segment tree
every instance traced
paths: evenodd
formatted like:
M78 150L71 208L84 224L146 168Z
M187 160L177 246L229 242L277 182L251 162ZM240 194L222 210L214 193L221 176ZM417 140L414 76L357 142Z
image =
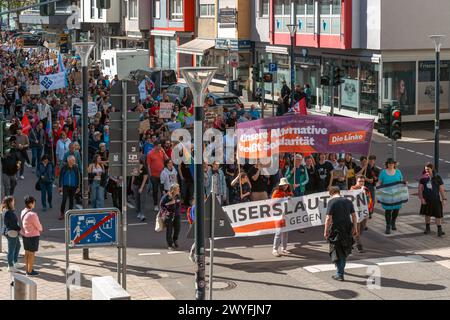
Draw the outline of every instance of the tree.
M0 0L0 11L5 11L5 9L8 11L37 3L39 1L37 0ZM8 25L9 27L10 20L10 16L9 12L7 16ZM17 12L18 16L21 12ZM1 18L4 19L3 15Z

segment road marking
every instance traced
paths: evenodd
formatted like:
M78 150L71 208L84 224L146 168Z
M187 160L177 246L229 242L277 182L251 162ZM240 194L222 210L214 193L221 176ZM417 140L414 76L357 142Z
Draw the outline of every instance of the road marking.
M157 252L153 252L155 253L141 253L137 255L139 256L152 256L161 255L161 253Z
M128 226L139 226L148 225L148 223L136 223L132 224L128 224Z
M426 155L427 156L425 157L432 158L434 157L430 155Z
M393 145L392 144L388 144L388 147L393 147Z
M406 151L410 152L415 153L415 151L410 149L406 149Z
M445 163L450 164L450 161L445 161Z
M420 152L416 152L416 154L423 155L424 155L424 154Z
M167 252L167 254L172 255L178 254L182 254L186 252L178 251L169 251L171 252Z
M57 228L53 229L50 229L48 230L53 232L54 231L65 231L65 228Z
M398 147L398 149L403 150L407 150L403 147Z
M243 246L240 246L236 247L229 247L222 249L225 250L235 250L246 249L249 247Z
M390 265L408 264L422 262L427 262L431 261L419 255L410 255L408 256L398 256L383 258L372 259L360 260L349 263L346 265L346 269L362 268L366 268L371 265L385 266ZM318 264L320 265L315 265L303 267L303 269L311 273L316 273L321 272L332 271L336 270L335 264Z

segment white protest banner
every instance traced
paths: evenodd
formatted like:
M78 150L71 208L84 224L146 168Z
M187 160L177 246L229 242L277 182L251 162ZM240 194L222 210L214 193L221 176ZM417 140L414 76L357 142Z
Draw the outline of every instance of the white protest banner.
M59 89L64 88L67 86L66 76L66 72L61 72L59 73L47 75L40 75L40 80L39 78L40 86L40 91L46 91L55 90Z
M323 226L326 218L327 208L331 198L328 192L323 192L296 198L284 199L273 199L253 202L241 203L234 205L223 207L231 222L233 228L237 237L243 237L256 236L276 233L278 230L285 232L319 226ZM368 216L369 210L368 208L370 200L366 194L360 190L354 191L341 191L342 196L352 201L359 221L363 220Z
M94 117L98 111L98 108L96 103L94 102L89 102L88 105L88 117Z
M40 85L30 85L29 87L30 95L40 95Z
M47 59L49 60L44 60L44 68L46 68L54 66L54 64L55 64L53 59Z
M168 103L162 102L161 104L160 102L159 118L166 119L170 119L173 111L173 103Z

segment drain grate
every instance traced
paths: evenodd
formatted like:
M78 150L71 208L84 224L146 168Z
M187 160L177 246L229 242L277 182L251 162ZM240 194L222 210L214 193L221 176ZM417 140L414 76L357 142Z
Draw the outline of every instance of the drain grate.
M214 281L213 284L213 290L216 291L228 291L233 289L237 287L237 285L235 282L226 280L224 281ZM207 289L209 289L209 285L207 285Z

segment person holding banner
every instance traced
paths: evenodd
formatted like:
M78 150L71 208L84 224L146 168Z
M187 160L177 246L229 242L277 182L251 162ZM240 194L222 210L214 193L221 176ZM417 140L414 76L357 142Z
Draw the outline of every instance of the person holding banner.
M399 211L402 207L402 203L407 202L408 194L407 186L404 190L406 183L403 182L403 176L401 171L396 168L397 162L392 158L388 158L385 164L386 169L382 170L380 174L377 190L378 190L377 197L382 206L385 211L386 228L385 234L390 234L391 230L396 231L396 221L399 215Z
M280 226L278 226L277 230L274 237L274 241L272 254L276 257L281 257L279 250L280 244L282 247L282 254L290 254L287 250L288 238L288 232L280 232ZM278 187L274 191L272 195L272 199L278 199L289 198L293 196L293 193L291 189L291 186L286 178L281 178ZM281 220L284 219L284 214Z
M345 165L345 160L341 157L338 161L338 165L336 166L332 172L330 182L330 186L328 187L336 186L340 188L340 190L347 190L348 188L348 180L347 168Z
M331 187L329 192L331 199L328 204L326 221L325 222L324 237L330 244L329 252L332 262L336 264L337 271L336 275L333 275L332 278L337 281L344 281L344 278L346 262L347 257L351 254L354 241L354 237L358 237L358 228L357 223L358 219L352 201L341 196L339 187L338 186Z
M363 175L358 175L356 178L356 184L349 189L352 190L363 190L365 194L369 200L368 205L369 213L373 208L373 201L371 197L371 194L367 187L365 187L365 183L366 179ZM361 240L361 235L364 229L366 231L367 217L363 220L364 221L358 222L358 237L355 238L357 246L358 253L364 253L364 252Z

